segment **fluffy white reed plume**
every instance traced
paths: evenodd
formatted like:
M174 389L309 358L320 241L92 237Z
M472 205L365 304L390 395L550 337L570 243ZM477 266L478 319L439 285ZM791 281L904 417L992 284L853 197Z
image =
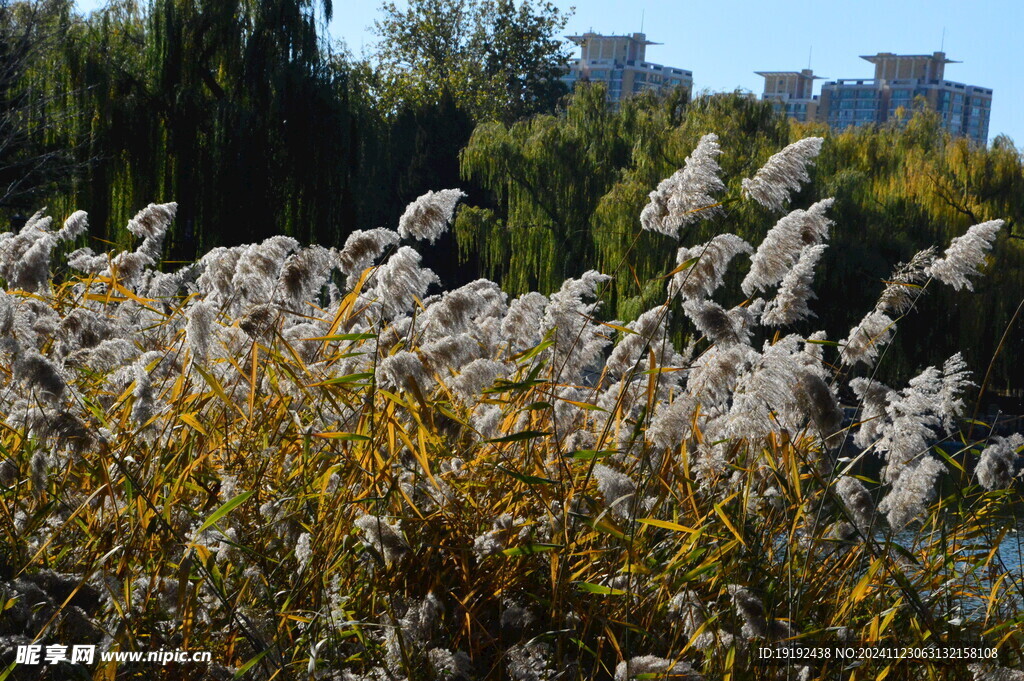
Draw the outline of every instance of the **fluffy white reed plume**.
M537 292L530 292L516 298L509 304L507 312L500 326L500 333L506 339L510 353L520 352L536 346L543 340L543 324L544 314L549 301L547 297Z
M420 602L411 604L404 616L399 620L399 625L406 640L415 643L423 643L430 640L440 622L444 612L444 605L433 592L429 592Z
M285 260L278 278L278 294L293 310L302 312L301 307L319 293L329 280L332 271L338 264L337 251L314 245L303 249L291 255Z
M859 362L864 362L869 367L873 365L881 349L888 344L892 337L894 322L888 315L873 309L850 332L848 337L841 347L840 356L843 363L851 366Z
M59 323L59 330L61 342L56 354L62 354L66 351L87 347L95 346L98 342L121 332L106 314L99 314L85 307L78 307L69 311Z
M505 543L504 538L512 522L512 517L508 514L502 514L492 525L492 529L474 538L473 549L474 553L481 559L500 553L505 549Z
M408 542L402 534L399 524L392 524L377 516L366 514L354 520L354 525L363 533L365 543L377 551L389 565L403 556L409 551Z
M116 368L123 366L137 357L139 352L134 344L123 338L104 339L92 348L83 348L70 353L65 359L65 367L72 366L84 365L96 373L105 374Z
M506 548L509 540L516 536L516 530L521 530L524 523L522 518L514 517L510 514L506 513L497 517L492 523L492 529L474 538L474 552L478 557L483 558L499 553Z
M296 543L294 551L298 567L299 573L303 572L307 566L313 554L311 539L311 535L307 532L302 532Z
M467 364L481 356L481 348L479 342L467 333L463 333L443 337L420 346L420 351L432 371L440 372L444 369L460 370Z
M968 665L968 669L972 674L974 681L1024 681L1024 671L1017 671L995 665L985 665L978 663Z
M845 437L845 432L842 427L843 412L834 389L817 371L804 365L797 373L795 389L796 412L786 415L786 422L793 427L802 427L806 423L812 434L820 438L825 446L831 449L841 445ZM794 356L800 359L806 355L798 351Z
M741 634L746 640L759 639L767 639L772 640L785 638L791 635L791 629L788 623L778 620L768 621L763 602L746 588L734 584L727 587L737 611L744 620Z
M33 349L23 349L17 356L14 363L14 380L22 381L31 389L40 393L42 397L53 400L59 400L66 390L67 385L57 365L49 359L43 356Z
M483 316L493 316L504 315L506 311L505 301L507 296L496 283L486 279L479 279L454 290L443 293L440 298L430 303L425 311L418 316L417 325L422 337L427 338L456 334L478 327L474 322Z
M826 211L832 206L834 199L828 198L817 202L806 210L795 210L780 219L769 231L751 259L751 269L740 286L745 295L752 296L755 292L764 290L781 282L800 257L805 247L821 244L827 239L829 227L834 223L826 216Z
M7 232L0 235L0 276L6 280L9 287L32 292L49 291L51 256L53 250L59 242L78 235L83 228L85 212L79 211L69 218L67 228L56 232L51 232L52 219L43 215L42 210L33 215L18 233Z
M170 307L169 299L174 297L187 286L192 277L185 269L174 272L165 273L154 270L147 270L138 289L148 298L163 300L165 307Z
M725 186L718 175L721 170L715 158L721 153L717 135L712 133L702 137L697 146L684 163L684 167L660 182L657 188L649 194L649 202L640 213L641 226L645 230L658 232L669 236L678 237L678 231L683 225L712 217L722 212L717 200L710 194L724 190Z
M8 283L9 288L14 282L13 271L26 251L32 246L39 237L49 233L48 228L52 221L49 217L43 218L43 211L39 211L26 223L18 233L8 232L0 233L0 274Z
M554 400L552 425L556 439L561 439L565 437L572 437L574 441L579 439L580 434L586 432L585 425L585 414L584 410L570 402L581 402L592 399L592 392L585 389L564 385L556 388L554 396L558 399Z
M155 393L152 381L145 363L146 354L133 365L135 385L133 393L135 400L132 412L132 416L139 427L144 425L154 416L154 405Z
M762 354L752 353L750 369L739 373L725 427L730 436L749 440L763 437L784 428L795 435L807 427L812 435L819 437L829 446L836 444L831 438L840 430L842 415L836 395L825 381L808 364L808 360L802 350L804 339L797 335L790 335L773 344L766 343Z
M133 285L144 275L146 268L154 266L161 259L164 236L176 213L177 203L159 204L150 204L134 216L127 226L128 231L134 235L144 239L135 251L124 251L113 256L109 262L110 271L115 274L124 284Z
M376 374L376 382L380 387L391 390L410 388L410 382L414 382L420 390L425 391L433 382L428 376L419 357L415 353L404 350L381 360L377 367Z
M93 252L91 248L84 247L69 254L66 260L67 264L71 268L87 274L98 274L109 267L110 258L108 254L104 253L98 255Z
M949 433L956 428L956 422L965 409L965 405L962 396L967 389L976 385L970 379L971 373L962 357L961 353L957 352L943 363L941 385L938 392L938 406L935 411L941 420L943 428Z
M501 427L504 416L500 407L494 404L478 404L471 415L470 420L470 424L477 432L483 440L493 439L500 436L503 432Z
M790 343L781 342L775 345L765 344L763 355L752 350L749 360L738 374L725 427L730 438L752 440L766 436L776 429L774 421L782 420L781 427L799 428L800 423L788 423L789 417L796 409L796 383L802 367L791 352Z
M621 410L621 418L628 419L635 417L645 402L649 385L647 377L639 374L628 379L623 378L611 384L599 393L596 401L596 405L610 414L615 414L616 409ZM621 435L627 440L630 436L630 429L622 428ZM617 414L616 416L608 416L615 422Z
M857 526L863 531L868 531L873 523L875 514L875 506L871 494L860 480L850 475L843 475L836 484L836 491L847 508Z
M745 308L737 307L727 311L715 302L707 299L692 299L685 302L683 306L684 312L702 334L715 344L727 345L736 344L746 344L749 339L751 326L753 321Z
M35 450L30 460L30 482L37 493L41 493L47 487L50 469L50 462L48 454L45 449L40 448Z
M562 380L571 381L585 370L594 368L602 360L603 350L611 343L610 330L590 320L600 305L599 301L585 303L585 299L596 298L598 285L612 278L591 269L577 279L569 279L565 281L559 291L552 295L541 323L541 330L554 329L554 365L561 373Z
M768 302L761 318L762 323L769 326L787 326L801 320L815 315L808 306L808 302L816 297L812 288L815 275L815 268L827 246L822 244L814 246L808 246L803 249L796 264L784 277L775 298Z
M753 248L744 240L733 234L722 234L714 237L707 243L689 248L684 247L677 250L676 265L681 266L692 260L691 265L676 272L669 281L668 294L670 298L680 293L684 298L693 299L711 296L723 282L725 273L731 260L738 254L748 254L753 252Z
M1020 451L1024 446L1024 435L1016 433L1008 437L998 437L987 447L982 452L975 473L980 484L987 490L1003 489L1011 486L1015 477L1019 475L1016 470Z
M462 191L455 189L448 189L435 192L429 191L408 205L400 219L398 233L403 238L413 237L418 240L428 240L432 243L447 230L448 225L452 218L458 201L466 196Z
M1004 223L1004 220L992 220L970 227L967 233L952 240L950 245L941 258L935 261L927 270L928 275L958 290L965 288L973 291L973 286L968 277L978 275L980 267Z
M887 407L893 390L884 384L869 378L858 377L850 381L849 385L859 399L861 411L858 418L861 425L854 437L854 444L863 449L868 449L883 434L886 421Z
M6 291L0 289L0 340L8 341L14 330L15 316L17 305L13 296L8 295Z
M128 223L127 230L134 235L141 238L159 238L163 236L176 214L178 203L157 204L151 203L136 214Z
M308 322L301 322L292 324L286 323L282 330L282 336L301 358L308 364L316 361L318 354L324 345L321 341L311 340L323 336L325 332L325 326L321 324Z
M278 309L274 306L269 304L257 304L249 307L239 321L239 328L252 338L256 339L270 335L277 328L280 317Z
M811 181L807 169L813 164L821 149L824 139L819 137L809 137L791 144L771 157L753 178L742 179L742 196L753 200L770 210L779 211L783 209L792 192L799 191L802 184Z
M729 346L713 346L693 361L686 386L686 395L702 406L702 410L725 405L732 396L738 379L757 355L756 351L748 345L737 344Z
M40 233L31 245L21 256L13 268L13 277L10 282L17 287L30 292L48 291L50 283L51 254L57 242L52 232Z
M809 335L804 344L803 352L807 357L808 367L816 367L820 374L824 379L829 374L823 365L824 359L824 344L820 341L827 341L827 332L820 330Z
M454 651L439 647L428 650L427 656L431 666L437 678L464 679L475 678L474 666L470 657L463 651Z
M687 639L693 639L697 632L707 622L707 613L706 608L694 591L684 590L673 597L669 602L668 610L671 615L677 618ZM707 648L714 644L714 632L706 628L693 641L692 647L699 650Z
M229 248L223 247L214 248L201 257L196 265L199 275L196 280L196 288L209 299L221 303L231 300L233 293L232 282L237 264L242 252L247 247L238 246Z
M886 514L890 526L897 531L901 530L924 513L935 497L935 483L944 468L940 462L931 456L926 456L917 463L906 467L895 481L889 493L878 506L879 511Z
M693 426L694 414L697 407L696 401L685 395L679 395L670 403L663 403L655 410L650 420L646 433L647 438L658 450L675 450L690 436Z
M614 681L634 681L638 679L670 679L674 681L703 681L704 677L692 668L689 663L681 661L675 662L652 655L634 657L627 661L621 661L616 667Z
M379 303L386 316L393 318L411 311L416 304L417 297L422 300L431 284L439 284L440 281L434 272L420 266L421 255L408 246L402 247L375 271L374 278L376 283L369 295Z
M277 235L267 239L260 243L243 247L237 258L230 284L231 296L236 302L236 307L243 307L246 303L253 302L263 304L271 302L281 269L288 255L299 248L298 242L293 238L281 235Z
M670 317L669 309L662 307L657 307L643 313L638 319L625 326L635 333L625 334L612 351L605 365L606 370L611 377L618 378L623 376L641 361L647 358L647 349L654 351L658 355L664 355L666 347L671 345L666 336Z
M19 234L30 234L34 232L45 232L49 231L52 224L52 217L46 215L46 207L43 207L31 216L22 227Z
M512 681L555 681L558 675L553 663L553 654L548 644L532 638L530 641L512 646L505 654L507 672Z
M593 469L593 476L604 498L606 506L616 515L621 518L628 518L632 501L636 490L635 483L625 474L600 464L596 464Z
M38 298L22 297L18 303L14 311L11 327L12 335L17 342L24 346L40 349L54 336L60 327L61 317L52 307Z
M347 238L345 244L339 253L340 269L344 274L357 277L362 271L371 266L378 257L388 248L397 244L400 239L398 233L393 230L384 228L377 228L369 230L355 230Z
M186 313L187 321L185 327L186 339L192 351L193 358L200 361L205 361L209 353L210 345L214 337L214 326L217 310L213 304L205 300L192 303Z
M900 475L908 464L927 450L929 441L936 437L940 430L950 432L965 407L959 396L970 383L958 352L945 362L942 370L930 366L908 382L908 387L898 392L892 392L887 396L886 418L875 448L886 457L886 465L883 471L883 481L892 482Z
M86 212L80 210L75 212L67 218L62 228L56 234L57 241L68 241L73 240L84 234L88 231L88 216Z
M451 390L466 403L472 403L481 393L485 389L491 386L497 378L505 378L508 374L508 367L502 362L489 359L477 359L466 365L457 376L450 383Z
M906 313L911 309L919 294L915 294L915 290L920 289L920 284L926 280L928 276L927 271L934 261L937 254L933 246L916 253L909 262L898 265L893 272L876 305L875 311L899 316Z

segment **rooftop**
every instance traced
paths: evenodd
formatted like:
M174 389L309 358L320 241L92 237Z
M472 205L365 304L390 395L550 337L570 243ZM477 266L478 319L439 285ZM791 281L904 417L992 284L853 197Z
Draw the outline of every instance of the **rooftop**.
M807 77L814 79L823 79L826 77L817 76L797 71L759 71L754 74L766 77L786 77L790 76Z
M861 58L871 63L876 64L885 59L927 60L941 60L943 64L958 63L963 63L946 58L945 52L936 52L930 55L926 54L920 55L899 55L889 52L881 52L874 55L861 55Z
M645 33L634 33L630 35L609 35L592 32L587 32L581 35L566 36L567 39L577 44L582 45L588 40L594 38L630 40L640 42L645 45L661 45L662 43L654 42L646 39Z

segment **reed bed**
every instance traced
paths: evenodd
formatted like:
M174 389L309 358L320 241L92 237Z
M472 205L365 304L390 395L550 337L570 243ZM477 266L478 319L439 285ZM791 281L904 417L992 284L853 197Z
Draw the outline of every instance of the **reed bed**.
M679 250L677 268L665 274L666 302L629 322L602 319L599 299L608 276L590 271L549 296L534 292L512 300L486 279L442 293L410 243L433 240L447 228L462 192L429 193L410 206L397 228L355 232L341 249L308 246L282 235L254 245L215 249L190 266L164 273L157 263L176 205L150 205L128 225L141 242L134 251L98 254L70 246L86 237L87 217L77 212L59 230L40 212L18 234L0 234L0 493L0 679L514 679L1017 679L1022 657L1022 577L1005 563L1000 548L1016 541L1012 505L1019 502L1022 437L992 438L983 423L964 424L975 383L960 357L942 358L900 388L884 387L872 375L901 319L932 286L970 288L1001 228L999 220L974 227L943 251L926 250L882 284L879 304L843 340L791 330L808 327L815 305L842 304L840 291L813 302L814 266L828 242L830 200L785 212L821 145L804 139L779 153L733 197L720 197L717 138L709 134L679 172L654 189L640 224L669 238L734 201L756 201L781 216L757 248L730 234ZM997 660L903 663L882 659L775 667L757 661L754 650L768 642L811 640L915 646L980 639L999 650ZM16 665L14 649L27 644L97 644L102 651L209 650L214 663ZM737 291L726 290L730 267L745 276ZM940 440L961 442L956 455L932 446Z

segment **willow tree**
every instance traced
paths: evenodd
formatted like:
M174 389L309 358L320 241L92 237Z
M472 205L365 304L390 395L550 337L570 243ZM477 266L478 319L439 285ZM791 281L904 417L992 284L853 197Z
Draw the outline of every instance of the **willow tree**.
M239 237L254 238L284 231L309 239L332 240L354 227L355 216L344 214L339 198L359 193L351 186L355 180L359 128L352 110L350 69L332 54L320 33L332 10L330 0L156 0L143 9L133 2L113 2L76 24L55 56L53 72L67 77L79 95L74 105L85 123L74 132L86 145L91 162L68 204L87 207L96 226L124 224L136 210L153 200L176 200L180 205L176 227L168 240L174 256L190 258L201 249ZM114 231L106 236L128 239Z
M462 254L477 253L485 272L499 277L508 291L518 293L536 289L547 291L557 288L566 277L577 274L580 267L595 260L595 251L590 221L601 197L615 181L618 170L628 157L628 138L621 133L622 117L607 109L603 87L581 89L567 109L559 115L541 115L507 126L497 121L478 125L461 156L463 174L493 193L496 209L464 207L459 213L455 229Z
M57 105L72 94L59 69L54 69L56 54L62 36L69 30L72 4L70 0L22 1L0 0L0 210L10 214L34 212L42 197L58 188L64 188L76 166L67 129L73 122L74 111L61 110Z
M547 292L558 287L563 279L593 267L621 274L611 298L640 296L638 288L668 270L675 253L675 241L661 235L640 232L639 216L649 193L659 181L679 168L702 134L720 129L727 152L727 173L736 176L753 169L789 138L787 125L772 115L770 106L736 95L707 95L687 104L680 95L662 99L651 96L630 97L614 110L607 106L602 84L579 88L566 108L557 115L536 117L510 126L494 123L478 126L462 156L463 174L494 193L494 208L462 208L455 226L463 253L481 252L483 268L516 292L538 288ZM739 221L741 233L765 222L763 214L752 222L745 213ZM709 232L722 226L714 221L702 229ZM648 305L653 291L643 297Z
M563 112L508 126L494 123L478 126L462 156L463 173L492 192L493 203L461 208L455 228L464 257L479 255L482 270L516 293L536 288L550 293L566 278L593 268L616 275L605 296L617 317L628 321L665 298L663 275L674 267L679 244L698 244L728 230L756 244L779 217L749 202L737 202L739 180L754 173L778 147L812 134L827 138L808 187L792 199L791 208L805 208L818 198L835 197L830 213L836 224L817 277L819 287L846 292L842 304L816 307L817 323L835 336L855 324L857 311L871 307L895 266L932 243L948 243L971 225L998 217L1008 221L1007 235L1000 238L992 256L999 264L975 290L971 304L943 291L925 299L918 314L902 323L910 332L889 347L883 375L904 380L943 352L947 357L962 348L973 364L986 367L1010 328L991 374L992 386L1024 385L1024 371L1013 358L1024 352L1016 310L1024 295L1024 178L1021 155L1006 138L984 148L944 133L936 116L924 111L881 127L834 132L821 125L795 124L775 114L770 105L739 94L702 95L687 105L644 97L629 99L613 112L604 104L603 91L598 87L578 91ZM703 134L717 132L722 148L723 177L732 178L720 197L723 210L714 218L690 224L679 239L641 230L639 215L659 181L681 168Z
M972 292L954 295L941 290L923 300L918 313L900 324L908 331L889 348L888 369L903 378L920 369L933 353L963 349L964 356L976 366L986 366L995 358L990 378L993 386L1024 385L1024 372L1015 358L1024 352L1020 318L1010 324L1024 296L1024 237L1020 226L1024 216L1024 174L1021 155L1007 137L999 138L988 147L945 133L936 114L923 111L881 127L835 131L798 125L799 134L824 134L827 139L817 163L814 193L837 198L832 208L837 224L856 225L855 229L836 230L823 263L825 285L847 292L848 306L835 306L818 311L826 327L839 328L854 321L852 310L875 297L896 263L908 261L915 252L933 243L947 243L974 224L993 219L1006 219L1007 226L992 252L991 261L997 263ZM1008 331L1005 345L996 357L1002 334Z
M720 217L695 222L680 237L684 242L701 243L724 231L730 231L752 241L759 241L772 223L772 216L751 202L736 203L741 178L749 176L776 150L790 141L788 124L773 113L771 106L738 93L702 94L684 107L674 106L672 100L632 99L618 113L628 134L630 154L616 181L600 199L592 219L592 230L596 248L598 265L603 271L619 273L613 299L620 317L629 320L664 298L662 275L674 267L679 240L664 235L640 230L639 215L648 201L648 194L659 182L681 168L701 137L709 133L718 133L722 150L723 177L731 178L722 199L726 209Z

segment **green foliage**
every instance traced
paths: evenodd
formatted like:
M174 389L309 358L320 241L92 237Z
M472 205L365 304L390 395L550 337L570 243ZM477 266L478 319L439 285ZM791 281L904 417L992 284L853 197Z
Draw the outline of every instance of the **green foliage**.
M701 95L695 99L635 97L610 110L600 86L583 87L554 115L562 85L556 78L566 58L556 40L566 17L549 3L502 0L418 0L405 9L384 5L379 62L359 62L331 51L319 31L333 4L316 0L155 0L151 3L116 2L84 19L69 0L3 0L0 59L0 218L31 213L45 204L60 212L88 209L98 237L125 244L131 239L119 227L151 200L180 202L178 225L168 239L168 257L187 260L209 248L285 232L305 240L338 245L352 229L395 224L404 206L425 191L462 185L472 198L458 215L456 232L427 261L445 280L456 284L485 274L499 279L508 292L553 291L564 279L594 267L617 276L605 297L617 316L629 320L659 298L654 279L673 267L677 244L669 237L640 231L637 216L656 184L681 166L703 133L717 132L723 147L726 215L694 225L684 237L691 244L728 230L756 242L778 217L736 198L739 184L784 143L812 134L828 137L811 186L793 200L794 208L831 195L838 228L823 262L818 283L848 290L850 304L817 307L822 325L838 338L877 294L893 266L927 244L946 242L976 222L998 217L1009 223L994 255L1001 262L965 305L944 294L930 298L910 324L914 343L894 342L886 367L903 377L928 362L931 351L949 354L963 344L970 363L985 367L1024 294L1019 228L1024 210L1024 181L1020 154L1005 137L982 149L943 134L933 113L902 113L890 127L833 133L822 126L790 124L765 104L740 94ZM1019 334L1012 333L991 374L996 388L1022 384L1024 372L1011 358L1024 349Z
M973 292L956 294L944 290L921 303L919 312L905 320L886 361L891 371L905 377L928 362L927 358L955 346L962 347L965 359L977 367L987 366L1024 293L1024 257L1018 227L1024 215L1024 178L1020 154L1006 138L998 139L988 148L977 147L964 138L951 138L942 131L935 115L923 111L901 125L833 133L822 129L827 139L817 163L813 195L836 197L831 213L838 225L856 225L857 229L836 229L822 265L824 284L848 292L848 306L817 306L822 325L830 329L848 328L855 320L857 310L877 297L895 264L909 260L915 252L931 243L945 244L979 222L998 218L1007 220L1006 236L998 240L990 259L1000 265L990 268ZM1024 351L1019 330L995 360L992 377L996 388L1021 386L1024 374L1014 358ZM797 135L809 134L808 127L798 126Z
M628 156L620 119L606 108L603 87L583 89L567 112L562 116L542 115L508 126L495 122L478 125L460 159L466 176L493 191L502 218L470 211L461 212L456 229L463 254L478 250L485 272L498 274L509 292L520 293L536 288L551 290L585 262L592 262L595 254L590 233L590 220L599 199L615 179L617 168Z
M638 215L659 181L679 169L702 135L713 132L721 138L723 175L730 182L722 198L727 214L690 226L680 239L694 245L726 231L758 243L778 217L749 202L738 202L740 178L750 176L782 145L814 134L827 138L813 175L813 185L794 197L793 208L804 207L818 198L836 197L830 216L838 223L818 276L818 286L849 292L843 303L814 307L831 338L844 337L863 310L872 306L894 266L933 243L945 244L974 224L999 217L1008 221L1010 237L999 240L993 258L1001 263L974 292L975 304L967 305L945 292L925 302L920 313L906 322L912 343L896 340L883 367L894 377L905 378L939 355L948 356L961 347L970 363L986 367L1024 292L1024 256L1015 227L1024 219L1024 179L1020 153L1003 137L986 149L944 134L935 115L924 110L885 127L833 132L822 126L791 123L773 113L770 105L740 94L703 94L690 103L635 96L611 111L606 104L600 85L580 88L559 115L537 117L509 126L494 123L478 126L462 156L463 174L491 192L493 202L486 211L464 208L455 223L462 256L479 255L483 273L499 278L510 292L555 291L564 279L592 268L617 276L605 297L617 317L629 320L658 301L663 289L651 282L675 265L676 240L640 229ZM1018 333L993 365L993 386L1003 388L1024 383L1024 372L1012 358L1024 350Z
M0 0L0 209L31 214L39 207L38 202L49 193L65 188L75 168L71 146L62 132L67 114L62 108L71 94L66 81L58 77L61 72L54 68L59 59L59 39L68 28L71 3L64 0L31 3Z
M377 53L380 66L378 95L384 110L393 111L408 103L434 103L449 97L481 120L496 119L510 123L537 112L549 110L566 90L557 78L564 72L569 56L558 35L568 19L552 2L527 0L518 4L512 0L414 0L402 11L391 1L382 5L383 16L374 26L380 41Z
M30 91L36 99L3 120L17 123L0 152L0 176L27 189L18 200L0 206L0 220L47 205L61 212L81 207L89 211L96 236L126 245L131 237L118 228L150 200L178 200L180 221L168 239L168 257L186 261L214 245L229 245L282 232L305 240L337 245L356 227L395 224L405 205L428 190L460 185L457 152L466 145L475 122L469 104L443 92L427 101L410 96L387 106L379 99L384 72L332 50L317 32L333 9L330 2L275 0L158 0L144 7L134 2L114 2L85 18L74 13L72 2L32 0L2 7L42 16L26 44L36 45L0 90L8 100ZM518 100L501 105L508 115L552 105L544 68L509 62L508 54L541 53L521 41L548 40L558 21L545 7L517 8L501 3L486 26L495 49L485 70L508 85L521 82ZM449 282L464 278L453 245L429 256L430 265ZM473 84L492 89L478 99L493 103L497 79ZM11 32L21 27L17 21L3 27ZM60 40L38 40L40 36L60 36Z

